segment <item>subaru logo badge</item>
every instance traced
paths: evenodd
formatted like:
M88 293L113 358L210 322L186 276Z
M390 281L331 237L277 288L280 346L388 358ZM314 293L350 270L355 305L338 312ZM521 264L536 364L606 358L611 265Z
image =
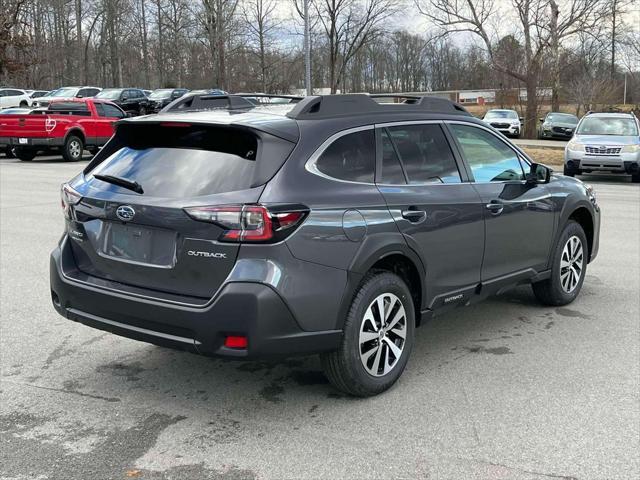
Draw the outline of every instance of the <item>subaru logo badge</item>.
M126 205L122 205L117 208L116 212L116 216L121 220L125 222L130 221L132 220L135 215L135 210L130 206Z

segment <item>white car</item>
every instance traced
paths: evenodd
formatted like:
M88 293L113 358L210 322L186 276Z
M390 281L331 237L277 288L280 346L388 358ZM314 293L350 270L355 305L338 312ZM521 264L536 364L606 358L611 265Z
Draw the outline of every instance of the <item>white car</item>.
M522 130L522 126L520 118L518 114L515 110L501 109L492 109L485 114L483 121L502 133L507 136L515 137L519 137Z
M0 88L0 108L21 107L27 107L31 106L32 101L29 93L24 90L11 88Z
M39 107L47 107L52 100L56 99L87 98L96 96L102 89L97 87L81 86L75 86L73 87L63 87L51 92L47 95L34 100L33 105Z

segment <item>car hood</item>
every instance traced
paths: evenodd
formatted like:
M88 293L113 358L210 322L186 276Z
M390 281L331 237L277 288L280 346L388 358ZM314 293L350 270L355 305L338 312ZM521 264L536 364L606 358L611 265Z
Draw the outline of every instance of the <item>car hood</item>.
M551 126L558 127L574 129L578 126L576 124L561 122L547 122L547 124Z
M631 145L640 143L640 136L626 136L604 135L575 135L574 138L581 143L587 144L600 145Z

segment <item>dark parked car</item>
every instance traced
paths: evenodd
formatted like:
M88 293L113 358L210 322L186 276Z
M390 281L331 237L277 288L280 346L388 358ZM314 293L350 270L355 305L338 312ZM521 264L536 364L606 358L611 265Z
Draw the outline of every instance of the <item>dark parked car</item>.
M108 88L110 89L105 89L98 93L95 98L112 101L127 113L133 115L146 115L149 110L149 101L147 97L141 89L131 88Z
M549 138L570 139L573 135L579 120L577 116L570 114L555 112L549 112L545 117L540 119L541 123L538 135L540 139Z
M55 309L68 319L131 338L205 354L241 358L320 353L325 372L335 387L357 396L375 395L390 387L402 373L410 355L416 327L437 313L479 301L519 284L531 284L538 299L545 305L567 305L579 295L588 265L598 253L600 213L593 191L579 180L552 173L547 167L535 163L495 130L469 115L461 106L440 98L402 97L404 103L378 104L373 96L356 94L306 97L294 105L257 107L238 96L228 95L228 109L202 110L210 96L203 97L195 112L187 109L119 121L115 135L84 170L61 188L66 232L51 256L51 295Z
M148 96L149 104L149 113L156 113L173 101L181 97L189 91L186 89L180 88L176 89L168 88L166 89L159 89L155 90Z

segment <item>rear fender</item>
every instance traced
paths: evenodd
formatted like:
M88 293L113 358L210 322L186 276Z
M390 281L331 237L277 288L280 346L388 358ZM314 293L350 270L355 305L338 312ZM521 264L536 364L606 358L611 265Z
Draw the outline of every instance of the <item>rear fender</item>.
M402 234L398 232L390 232L366 237L351 263L347 275L347 281L341 301L337 319L336 329L342 329L353 299L363 279L376 262L388 256L398 254L403 255L411 261L419 272L422 303L422 309L426 298L425 280L425 268L417 253L408 246ZM418 320L421 312L416 312Z

